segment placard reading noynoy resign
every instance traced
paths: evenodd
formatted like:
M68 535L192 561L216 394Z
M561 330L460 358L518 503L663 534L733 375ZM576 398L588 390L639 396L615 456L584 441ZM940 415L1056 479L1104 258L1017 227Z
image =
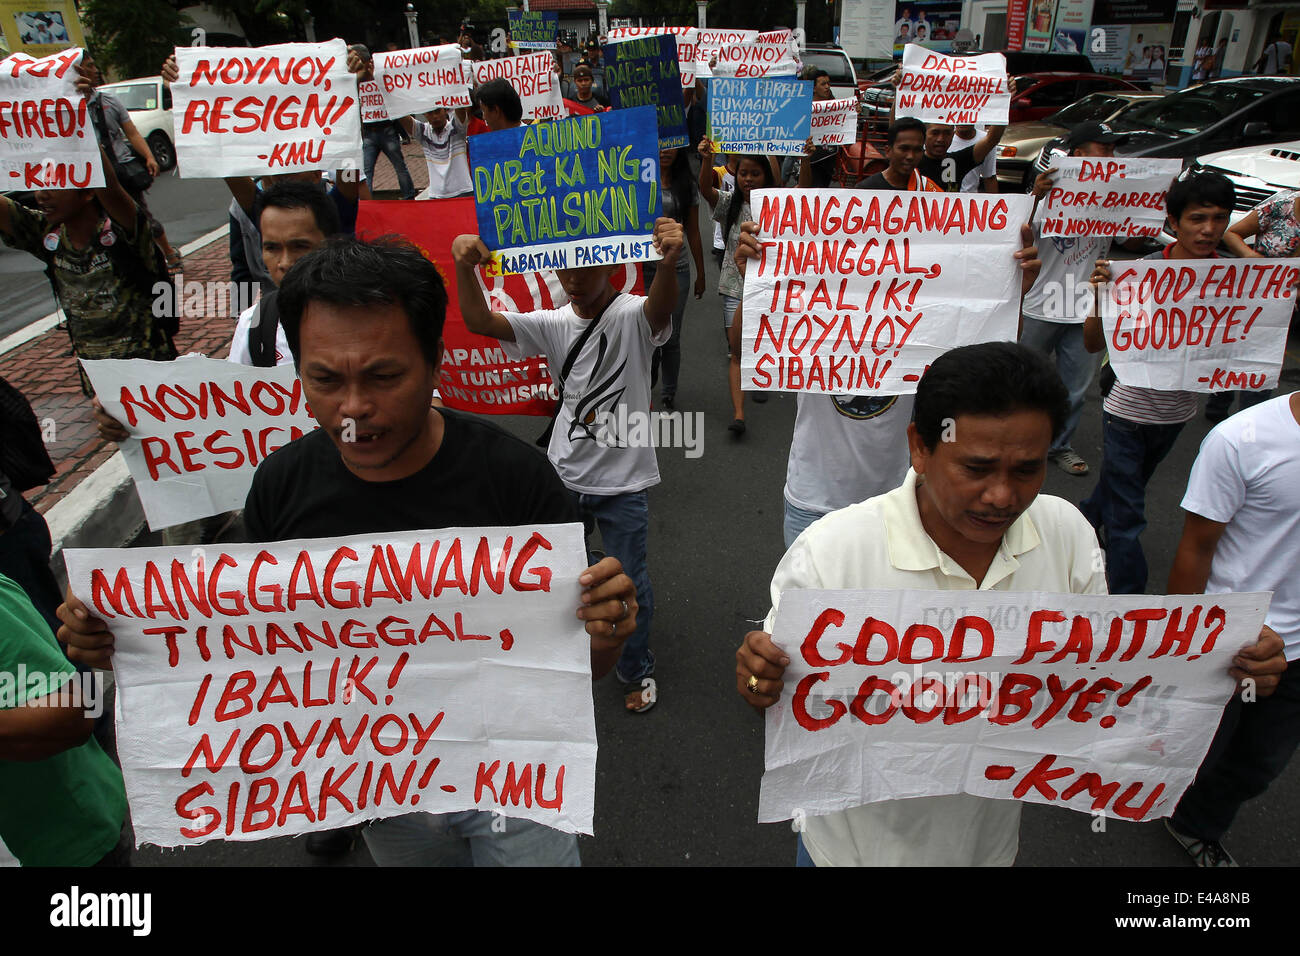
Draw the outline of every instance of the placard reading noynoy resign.
M1016 341L1022 276L1013 255L1022 245L1020 226L1028 220L1032 198L1020 195L992 196L842 189L801 190L769 189L754 192L763 256L748 265L745 276L741 362L743 389L866 395L912 393L929 363L951 348L986 341Z
M715 152L781 155L801 155L811 129L812 83L792 77L738 77L734 78L715 78L709 81L708 98L708 134Z
M1235 653L1258 638L1271 597L1266 593L1165 596L1122 596L974 591L852 591L790 590L781 596L771 638L790 658L780 700L768 710L759 822L830 813L880 801L958 794L1041 803L1138 821L1170 815L1203 759L1236 681L1227 673Z
M39 59L17 52L0 62L0 191L95 188L105 185L101 157L95 132L88 114L88 101L76 90L77 69L82 57L82 49L72 49Z
M905 46L902 64L902 74L896 96L896 114L897 118L912 117L927 122L957 125L985 124L1004 125L1008 122L1011 96L1007 78L1005 57L999 53L982 54L977 56L954 57L932 52L915 44Z
M1160 235L1166 218L1165 197L1174 177L1180 172L1182 160L1176 159L1059 157L1051 163L1056 170L1051 187L1035 212L1035 221L1040 224L1040 234L1045 238L1054 236L1073 237L1109 236L1115 238L1152 237Z
M317 427L310 413L293 365L259 368L197 356L187 356L174 361L126 360L83 360L84 367L106 411L125 427L131 436L119 444L151 529L159 529L243 507L257 465L271 452Z
M490 810L569 832L591 833L596 753L590 670L590 640L576 615L581 593L578 576L587 564L580 524L453 529L227 546L65 551L70 588L114 634L118 745L137 843L178 846L218 839L246 841L327 829L418 811Z
M1112 279L1099 299L1109 358L1119 381L1125 385L1204 392L1270 389L1278 382L1300 277L1300 259L1250 259L1160 260L1112 261Z
M259 176L317 169L360 169L362 154L357 78L346 69L346 46L340 38L321 43L291 43L252 48L179 47L174 50L180 78L171 85L178 164L181 177Z
M641 106L477 135L468 140L480 235L487 247L500 253L493 259L500 272L515 273L661 259L651 240L656 220L661 213L658 167L659 146L655 107Z

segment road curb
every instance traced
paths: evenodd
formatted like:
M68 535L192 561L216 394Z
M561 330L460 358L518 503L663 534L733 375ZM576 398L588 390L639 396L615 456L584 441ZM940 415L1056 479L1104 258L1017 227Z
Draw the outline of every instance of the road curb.
M106 548L123 547L136 537L145 523L144 513L123 456L120 450L82 481L44 515L50 530L52 542L51 566L62 587L66 585L66 572L60 553L66 548Z

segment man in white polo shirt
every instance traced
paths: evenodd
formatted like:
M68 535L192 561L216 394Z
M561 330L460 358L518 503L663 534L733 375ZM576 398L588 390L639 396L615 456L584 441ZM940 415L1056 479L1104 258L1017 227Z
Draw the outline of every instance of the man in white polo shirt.
M1105 594L1103 567L1092 528L1068 501L1038 494L1045 477L1049 445L1069 411L1067 391L1045 357L1023 346L996 341L955 349L935 360L918 384L913 422L907 430L913 466L901 488L830 514L809 526L779 564L771 584L772 607L763 630L749 632L737 653L737 691L759 711L778 701L789 656L772 643L770 632L782 594L788 589L908 589L1038 591L1079 594ZM1018 851L1019 802L956 794L875 803L808 819L800 840L800 863L822 865L1011 865ZM1254 676L1262 692L1270 691L1281 668L1279 641L1262 639L1239 655L1234 677Z
M1184 500L1185 524L1168 585L1169 593L1273 592L1265 624L1284 642L1287 662L1300 661L1300 395L1300 391L1250 407L1221 423L1206 437L1192 468ZM1220 841L1244 802L1261 794L1284 769L1300 741L1300 665L1287 668L1274 694L1251 702L1236 698L1227 706L1216 736L1192 786L1186 791L1167 825L1198 866L1235 866Z

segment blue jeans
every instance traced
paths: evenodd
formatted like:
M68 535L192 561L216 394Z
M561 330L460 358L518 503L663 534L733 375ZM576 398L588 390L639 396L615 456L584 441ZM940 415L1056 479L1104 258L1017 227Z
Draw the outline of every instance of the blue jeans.
M1103 459L1097 484L1089 498L1080 504L1080 510L1099 533L1105 552L1110 594L1143 594L1147 586L1148 568L1139 538L1147 523L1145 517L1145 489L1156 469L1172 448L1185 423L1169 424L1141 424L1117 417L1103 410Z
M579 502L585 526L590 534L593 524L599 527L605 552L621 561L624 571L635 584L638 609L635 631L626 641L615 669L616 676L624 683L636 683L654 674L655 658L649 647L649 636L654 607L654 599L646 563L648 531L648 493L644 491L610 496L579 494Z
M787 551L801 533L813 522L824 516L828 512L812 511L800 508L792 504L788 499L784 499L784 541Z
M806 848L801 833L797 837L796 864L796 868L817 868Z
M1101 355L1089 353L1083 344L1083 325L1052 322L1025 316L1020 340L1021 344L1048 356L1055 352L1056 367L1069 394L1069 412L1062 432L1054 438L1050 451L1056 453L1070 449L1072 437L1078 423L1086 394L1098 367Z
M366 178L372 189L374 169L380 151L388 158L396 173L402 200L414 199L416 191L401 150L401 144L396 125L391 122L369 126L363 126L363 162Z
M562 832L532 821L501 816L485 811L471 810L444 814L416 812L371 822L362 830L367 846L378 866L580 866L576 835Z
M652 360L652 387L661 369L663 377L662 395L666 400L675 397L678 383L681 360L681 344L682 324L691 286L691 271L689 261L683 253L678 259L676 269L678 292L675 308L672 317L672 333L667 343L656 348ZM643 265L644 284L648 292L656 273L657 263L648 262Z

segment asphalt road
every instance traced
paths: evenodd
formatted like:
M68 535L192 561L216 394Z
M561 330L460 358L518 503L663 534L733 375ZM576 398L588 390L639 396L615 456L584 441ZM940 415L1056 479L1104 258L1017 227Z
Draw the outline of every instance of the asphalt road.
M719 297L712 291L688 306L683 335L683 369L677 405L705 415L703 455L689 460L682 450L660 450L661 484L651 491L649 564L657 606L652 632L660 697L654 710L631 716L622 709L621 687L610 676L593 686L599 750L594 837L580 839L583 862L592 866L790 866L795 860L795 837L789 826L755 823L763 756L763 725L735 691L734 652L744 633L767 614L770 575L782 554L783 483L795 409L794 397L776 394L766 405L748 404L749 432L737 441L724 429L731 419ZM1028 803L1023 812L1019 866L1191 866L1159 822L1140 824L1105 821L1105 832L1094 832L1091 815ZM1246 807L1224 843L1243 865L1300 864L1300 766L1295 762L1269 792ZM1198 416L1188 427L1150 485L1145 547L1151 566L1151 593L1162 593L1183 521L1179 505L1189 468L1210 423ZM312 865L301 838L246 844L215 842L185 850L140 849L134 860L141 866ZM1074 446L1095 467L1100 461L1100 399L1093 385ZM1090 492L1094 477L1073 477L1051 467L1043 492L1078 502ZM1300 388L1300 350L1293 338L1283 385L1285 392ZM539 419L496 419L516 434L533 439L543 427ZM369 853L361 845L333 865L370 865ZM716 269L706 253L710 290L716 288Z
M210 179L179 179L174 171L160 175L145 197L151 209L159 217L173 246L178 248L227 222L230 194L223 181ZM0 292L6 305L0 313L0 339L55 311L56 305L43 266L33 255L0 244Z

